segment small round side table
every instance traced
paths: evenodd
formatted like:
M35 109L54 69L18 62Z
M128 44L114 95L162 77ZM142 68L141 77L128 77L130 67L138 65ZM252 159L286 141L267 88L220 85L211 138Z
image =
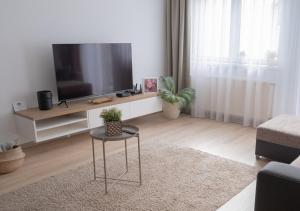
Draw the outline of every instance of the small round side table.
M107 193L107 180L117 180L121 181L132 182L142 184L141 171L141 166L140 149L140 145L139 128L135 126L129 125L123 125L122 128L122 134L117 136L107 136L105 133L105 128L101 127L93 129L90 131L90 135L92 138L93 161L94 175L94 181L98 178L104 179L105 185L105 193ZM125 152L125 160L126 168L124 172L117 178L108 178L107 175L106 161L105 150L105 142L110 141L122 141L120 140L124 140ZM123 176L128 172L128 168L127 149L127 139L135 137L138 138L137 139L138 145L138 150L139 172L139 181L125 180L120 178ZM96 173L95 156L95 151L94 140L97 140L102 141L103 156L104 168L104 177L97 177Z

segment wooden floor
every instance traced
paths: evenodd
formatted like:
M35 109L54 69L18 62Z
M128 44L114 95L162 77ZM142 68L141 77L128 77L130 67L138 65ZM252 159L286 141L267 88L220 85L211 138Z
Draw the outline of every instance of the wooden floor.
M222 123L207 119L191 118L185 115L176 120L167 120L160 113L136 119L129 121L129 123L137 125L140 129L141 137L141 145L158 140L163 140L171 144L192 148L257 167L259 169L267 162L262 160L257 161L254 154L255 138L255 129L236 124ZM57 140L54 140L44 143L34 145L24 149L26 155L26 159L23 167L10 174L0 176L0 194L5 193L29 184L78 166L92 161L91 141L87 133ZM252 206L253 202L247 199L253 194L253 187L240 194L240 196L236 197L220 210L229 210L233 211L235 206L238 211L242 201L246 207ZM109 154L116 153L123 149L123 142L107 143L107 150ZM98 157L102 156L100 143L98 142L96 146L96 153ZM132 147L137 142L129 140L128 147Z

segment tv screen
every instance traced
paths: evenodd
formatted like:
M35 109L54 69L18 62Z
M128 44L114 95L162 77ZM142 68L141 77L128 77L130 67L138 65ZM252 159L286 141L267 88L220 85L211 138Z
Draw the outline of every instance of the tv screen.
M77 98L81 98L89 96L99 96L123 90L131 89L133 84L132 75L132 51L130 43L107 43L103 44L52 44L57 85L58 97L60 101Z

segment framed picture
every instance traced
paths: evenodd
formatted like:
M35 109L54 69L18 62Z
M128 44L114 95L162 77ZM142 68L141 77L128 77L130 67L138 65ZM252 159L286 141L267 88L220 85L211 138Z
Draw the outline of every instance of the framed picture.
M143 81L143 92L158 92L158 78L156 77L150 77L148 78L144 78Z

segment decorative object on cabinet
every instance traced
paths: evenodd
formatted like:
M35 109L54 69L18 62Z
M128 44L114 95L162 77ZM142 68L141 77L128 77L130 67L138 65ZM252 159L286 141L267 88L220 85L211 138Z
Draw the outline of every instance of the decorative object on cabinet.
M158 92L158 78L156 77L150 77L148 78L144 78L143 81L143 92L147 93L148 92Z

